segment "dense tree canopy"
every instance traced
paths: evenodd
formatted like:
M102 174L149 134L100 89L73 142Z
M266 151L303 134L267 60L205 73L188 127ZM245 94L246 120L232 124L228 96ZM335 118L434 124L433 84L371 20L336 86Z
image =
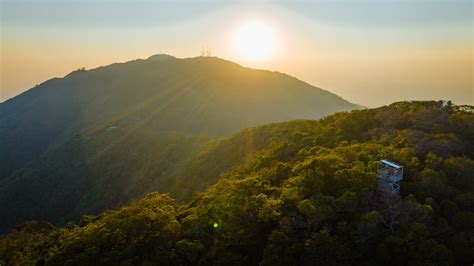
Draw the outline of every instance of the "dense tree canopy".
M177 201L166 195L154 193L114 210L108 211L96 216L85 216L80 223L58 228L33 222L18 227L0 240L0 257L6 265L18 263L56 265L104 264L215 265L332 265L345 264L388 265L470 265L474 260L473 242L474 238L474 115L471 107L447 106L434 102L399 102L386 107L335 114L318 121L295 121L252 128L211 145L208 156L216 162L202 157L199 164L194 166L198 177L175 185L189 191L201 179L206 183L218 182L186 201ZM401 200L394 201L377 192L376 168L378 160L388 158L404 166L405 172L401 187ZM242 148L248 146L251 138L252 148ZM241 158L234 158L233 151Z

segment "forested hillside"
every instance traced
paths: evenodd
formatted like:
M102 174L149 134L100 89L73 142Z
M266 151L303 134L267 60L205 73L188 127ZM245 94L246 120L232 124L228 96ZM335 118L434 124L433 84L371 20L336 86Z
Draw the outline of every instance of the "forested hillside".
M107 264L188 265L332 265L364 264L369 265L471 265L474 260L473 242L474 238L474 120L473 107L441 105L436 102L401 102L385 107L334 114L318 121L303 120L266 125L244 130L224 140L215 142L198 156L197 163L190 162L188 171L196 173L192 179L175 182L175 190L184 189L183 199L198 184L213 184L187 201L179 201L166 194L153 193L113 210L106 211L96 216L84 216L81 222L58 228L44 222L29 222L17 227L0 240L0 257L3 264L76 265ZM385 158L397 162L405 167L400 201L386 200L377 190L377 178L375 171L378 160Z
M246 68L232 62L213 57L201 57L180 59L165 55L156 55L144 60L137 60L88 70L80 69L62 78L51 79L0 105L0 233L28 219L43 219L60 225L73 221L88 213L97 213L105 209L115 207L152 191L169 192L174 183L174 176L179 175L189 159L197 156L210 138L222 137L243 128L264 123L294 119L315 119L339 111L351 110L359 107L329 92L312 86L293 77L280 73Z

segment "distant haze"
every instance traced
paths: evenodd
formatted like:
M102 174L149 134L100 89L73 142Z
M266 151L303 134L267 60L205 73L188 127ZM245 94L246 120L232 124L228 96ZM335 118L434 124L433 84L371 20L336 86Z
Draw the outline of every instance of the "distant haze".
M401 100L418 99L450 99L459 104L473 104L473 5L471 0L435 1L390 1L386 0L273 2L267 1L208 1L203 3L196 1L94 1L89 0L67 1L47 1L1 0L0 5L1 48L0 61L0 102L10 98L50 78L63 76L78 68L91 68L148 56L159 52L181 57L199 56L202 47L210 47L213 55L234 61L246 66L284 72L297 77L311 84L328 90L350 101L370 107L378 106ZM262 21L271 27L275 34L276 43L274 54L270 59L254 62L243 60L232 48L231 40L240 25L250 20Z

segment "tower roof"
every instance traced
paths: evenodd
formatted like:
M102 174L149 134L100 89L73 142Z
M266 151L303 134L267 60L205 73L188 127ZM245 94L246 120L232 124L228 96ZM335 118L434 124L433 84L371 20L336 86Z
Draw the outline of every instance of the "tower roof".
M380 161L382 163L390 166L394 168L399 169L403 168L404 167L393 162L389 161L385 159L384 159Z

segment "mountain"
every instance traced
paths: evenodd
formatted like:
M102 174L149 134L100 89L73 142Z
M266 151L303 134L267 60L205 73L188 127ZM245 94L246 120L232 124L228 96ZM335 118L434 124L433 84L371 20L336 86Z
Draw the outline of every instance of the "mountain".
M51 79L0 105L0 163L0 232L27 219L42 219L61 224L74 220L87 213L93 213L122 204L151 191L174 192L188 198L194 189L190 188L187 194L173 189L192 175L192 158L202 156L209 140L225 136L242 128L270 122L284 121L292 119L316 119L332 113L361 108L335 95L282 73L251 69L215 57L203 57L180 59L165 55L156 55L144 60L137 60L88 70L80 69L62 78Z
M3 153L0 174L4 177L66 141L83 129L107 120L111 122L126 122L160 131L210 135L224 135L242 128L262 123L300 118L318 118L339 111L348 110L358 107L329 92L322 90L284 74L260 70L245 68L231 62L216 58L204 57L181 59L163 55L157 55L144 60L139 60L97 68L89 71L77 70L60 79L56 78L45 82L12 99L0 104L0 127L3 137L0 143Z
M474 212L474 107L446 105L435 102L401 102L379 108L337 113L319 120L301 120L263 125L243 130L209 145L184 168L195 173L193 182L175 184L186 188L201 182L210 185L188 201L178 201L169 196L154 192L121 207L103 212L95 216L84 216L80 223L57 228L46 222L31 221L19 226L0 239L0 260L3 264L72 265L122 264L179 265L451 265L467 265L473 262ZM378 190L376 170L380 159L389 159L405 167L399 201Z

